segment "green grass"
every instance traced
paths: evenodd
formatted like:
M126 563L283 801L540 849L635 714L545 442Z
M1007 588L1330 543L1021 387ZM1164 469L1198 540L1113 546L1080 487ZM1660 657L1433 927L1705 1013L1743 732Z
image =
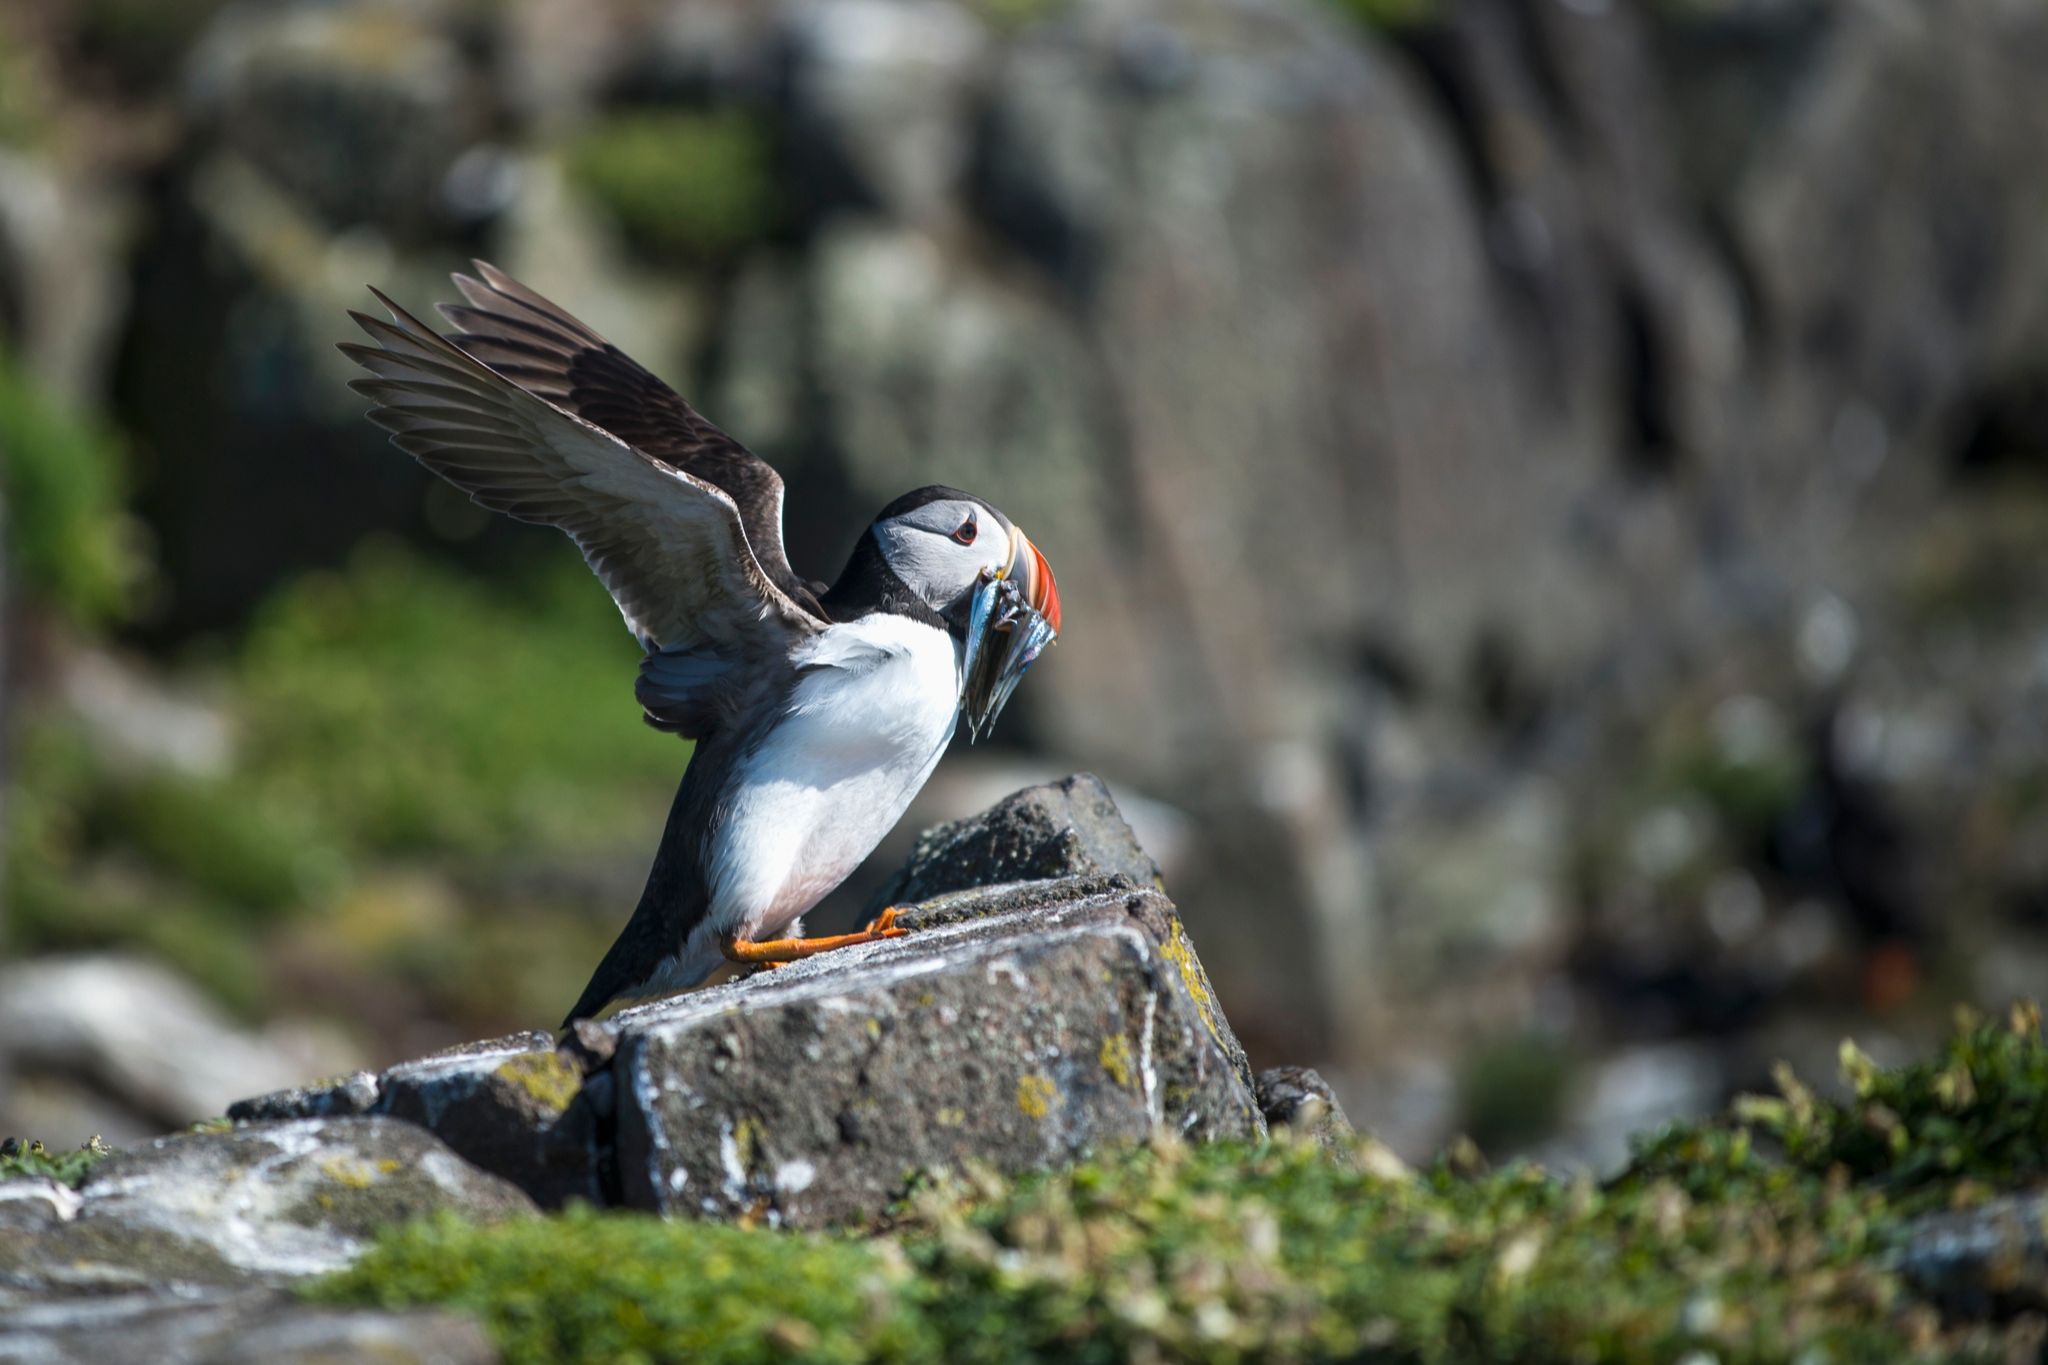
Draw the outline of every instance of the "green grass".
M648 786L667 788L679 777L688 750L645 727L630 689L639 654L601 587L567 548L533 571L488 584L429 564L392 545L372 543L341 572L308 576L277 596L255 622L233 667L247 736L243 783L265 806L307 813L347 854L459 850L480 854L599 846L644 812Z
M1645 1140L1631 1169L1605 1186L1520 1166L1475 1175L1466 1163L1408 1175L1380 1161L1332 1162L1311 1144L1157 1146L1014 1182L983 1178L930 1185L879 1235L820 1237L583 1211L484 1227L448 1220L390 1230L358 1265L311 1291L325 1301L384 1305L451 1304L481 1316L510 1361L1232 1361L1291 1360L1646 1362L1698 1357L1719 1362L2002 1359L2027 1340L2028 1325L1945 1323L1888 1268L1911 1217L2048 1176L2048 1059L2032 1009L1995 1024L1969 1020L1936 1061L1887 1073L1844 1051L1853 1098L1831 1103L1788 1078L1780 1097L1744 1102L1721 1122L1674 1127Z
M739 111L704 112L653 110L614 114L577 138L567 150L568 177L611 214L632 245L656 259L687 264L726 257L765 234L776 212L770 132L759 119Z

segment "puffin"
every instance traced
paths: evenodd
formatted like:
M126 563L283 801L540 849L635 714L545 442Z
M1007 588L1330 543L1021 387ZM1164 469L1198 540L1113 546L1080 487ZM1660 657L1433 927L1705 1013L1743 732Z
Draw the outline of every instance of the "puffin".
M873 517L833 584L800 579L786 555L782 529L784 482L775 469L701 415L673 389L560 307L485 262L452 277L463 302L439 304L445 336L371 288L390 320L349 312L369 340L341 342L342 351L370 374L350 385L374 404L367 415L403 451L487 509L566 532L611 596L643 654L634 691L648 724L695 742L638 904L562 1024L565 1029L618 1005L698 986L725 962L774 965L905 934L893 905L856 933L805 938L801 920L879 844L932 773L964 716L972 738L985 734L1032 660L1058 635L1062 609L1052 568L1034 541L988 500L937 484L902 494Z

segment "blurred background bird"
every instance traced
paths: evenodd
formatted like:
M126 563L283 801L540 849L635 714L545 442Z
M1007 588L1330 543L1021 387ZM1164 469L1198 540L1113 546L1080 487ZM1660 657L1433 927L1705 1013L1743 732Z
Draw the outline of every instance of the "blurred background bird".
M1620 1134L1765 1084L1772 1059L1825 1075L1846 1032L1886 1061L1932 1039L1957 998L1993 1005L2048 975L2048 253L2047 13L1998 1L1607 4L1511 0L766 0L357 0L16 3L0 5L0 457L6 505L5 953L0 970L0 1130L119 1142L213 1113L233 1096L559 1018L642 889L681 756L621 695L640 650L562 537L493 515L390 449L362 420L334 324L369 279L423 313L452 261L487 255L663 376L788 477L787 539L802 588L846 564L874 508L926 483L965 489L1056 543L1074 634L1018 694L994 738L943 762L888 840L804 921L814 934L851 931L912 830L1083 765L1109 778L1155 854L1254 1062L1316 1064L1353 1118L1413 1157L1466 1130L1492 1153L1610 1161Z

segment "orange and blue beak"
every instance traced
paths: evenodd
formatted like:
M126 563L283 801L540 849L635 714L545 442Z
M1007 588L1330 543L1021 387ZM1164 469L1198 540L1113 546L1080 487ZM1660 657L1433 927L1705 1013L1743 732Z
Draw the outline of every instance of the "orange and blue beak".
M1013 526L1010 533L1012 543L1010 560L1000 577L1008 578L1017 584L1026 602L1046 620L1056 635L1061 626L1061 609L1056 580L1050 565L1042 553L1022 530Z
M961 708L967 720L971 741L987 733L1028 667L1057 636L1062 616L1056 580L1046 558L1020 529L1010 527L1010 555L1003 568L977 586L972 598L962 661Z

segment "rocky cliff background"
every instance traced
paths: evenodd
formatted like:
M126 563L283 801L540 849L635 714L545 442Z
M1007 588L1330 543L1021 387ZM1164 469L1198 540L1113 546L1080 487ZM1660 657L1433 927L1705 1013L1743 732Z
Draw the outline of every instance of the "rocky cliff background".
M0 989L0 1131L139 1137L268 1086L556 1019L634 899L686 752L640 724L628 688L635 651L565 542L481 514L382 444L332 348L371 282L422 308L472 254L519 274L661 372L786 473L796 567L829 579L872 510L916 482L974 487L1028 525L1058 568L1072 626L985 747L952 755L896 843L838 901L849 919L919 826L1075 766L1107 776L1165 873L1254 1063L1316 1061L1356 1119L1413 1153L1467 1130L1489 1148L1609 1161L1621 1131L1715 1103L1787 1055L1815 1074L1850 1027L1878 1054L1932 1037L1951 1005L2040 989L2048 942L2048 7L2035 0L332 0L328 3L0 2L0 439L8 517L6 895Z

